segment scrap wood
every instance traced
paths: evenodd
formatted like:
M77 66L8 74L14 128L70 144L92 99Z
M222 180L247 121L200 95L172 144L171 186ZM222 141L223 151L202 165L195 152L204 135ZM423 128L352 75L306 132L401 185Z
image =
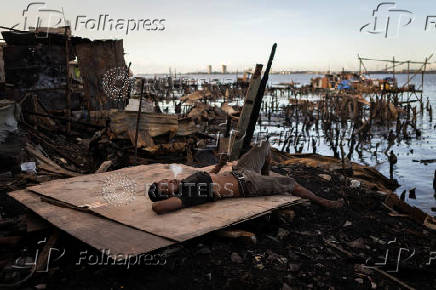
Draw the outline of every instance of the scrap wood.
M362 95L358 95L357 98L358 102L364 104L364 105L368 105L369 107L370 103L370 102L363 97Z
M50 254L57 241L59 237L59 231L55 229L54 228L53 232L48 239L44 245L43 249L42 250L39 254L36 263L36 270L39 272L48 270L47 267L48 262L49 264Z
M377 190L390 193L395 184L382 174L372 167L361 165L357 163L351 162L351 166L353 171L353 178L358 180L369 188L377 188ZM320 168L326 170L342 170L342 163L340 159L330 156L325 156L309 153L304 154L287 154L280 163L284 165L287 165L299 163L309 167ZM281 155L285 155L282 152Z
M185 152L186 150L186 143L182 142L174 142L176 143L165 144L161 144L152 146L148 146L144 148L142 148L143 151L149 153L161 155L164 154L180 152Z
M58 207L64 208L68 208L83 212L92 213L88 206L84 205L85 206L76 206L66 202L61 201L51 197L44 196L40 196L40 200L57 206Z
M196 134L202 131L200 127L190 118L184 118L178 120L178 127L176 135L181 136L186 136Z
M156 113L150 113L142 112L139 124L139 130L140 134L144 134L141 132L146 132L151 137L155 137L160 135L169 134L174 137L178 129L178 119L177 115L172 115ZM122 111L120 112L111 112L110 117L111 121L110 124L110 128L116 139L130 139L129 130L136 131L137 113L132 111Z
M208 119L209 119L209 116L208 111L210 110L210 106L208 104L200 103L196 103L195 106L193 106L187 115L190 118L199 121L201 121L201 118Z
M239 113L239 111L234 110L232 106L228 105L227 103L223 103L221 106L221 110L222 110L228 114L226 115L233 116L234 116L234 115Z
M416 289L412 287L403 282L397 278L380 269L377 267L367 266L363 265L364 268L370 269L375 271L390 279L395 282L399 284L403 287L410 290L414 290Z
M82 175L65 169L61 167L53 161L49 159L49 158L45 156L38 150L31 145L27 143L25 147L26 151L29 153L38 160L38 167L52 173L64 175L70 177L74 177Z
M145 232L128 227L113 221L88 213L65 207L59 207L53 204L41 201L40 196L27 190L21 190L9 193L9 195L55 226L82 241L99 250L104 249L109 250L105 254L115 258L117 254L130 255L137 255L155 250L159 248L166 247L173 244L171 241Z
M79 168L83 166L84 160L83 153L78 156L76 154L72 154L72 151L69 146L62 146L62 148L58 148L61 146L54 145L52 140L47 136L36 130L29 125L24 123L27 127L28 132L35 138L45 146L52 150ZM89 144L85 144L79 143L78 148L71 148L78 150L83 151L84 147L89 150ZM68 147L71 150L67 150ZM67 145L72 145L71 143ZM76 158L79 159L80 160L76 160Z
M95 172L97 173L101 173L105 172L112 166L113 162L109 160L108 161L104 161L100 166L99 169Z
M428 228L436 231L436 220L435 218L428 215L424 221L424 226L426 226Z
M180 99L181 102L186 102L193 103L197 101L201 100L205 97L204 96L201 91L197 91L193 93L190 93L192 94L182 96Z
M155 144L152 137L150 135L147 131L142 131L138 133L136 145L137 148L152 146L156 145ZM135 145L135 140L136 134L135 130L132 128L128 128L128 134L133 145L134 143Z
M220 230L215 233L218 237L237 239L247 243L254 244L256 243L256 236L254 233L242 230L232 229L227 229L223 230Z
M33 115L30 119L34 121L32 122L39 127L44 127L42 128L50 129L51 128L56 129L56 125L60 125L49 116L45 117L38 117L37 115ZM45 114L49 114L42 103L39 100L37 95L32 95L31 97L33 105L33 109L35 113L41 112L42 110Z
M395 119L395 121L398 117L398 110L393 103L389 103L389 108L390 112L392 115L392 119Z
M402 213L408 214L410 218L419 224L424 224L424 222L428 216L428 215L421 210L415 207L413 207L408 204L400 199L396 194L392 193L388 195L387 196L384 203L389 207Z

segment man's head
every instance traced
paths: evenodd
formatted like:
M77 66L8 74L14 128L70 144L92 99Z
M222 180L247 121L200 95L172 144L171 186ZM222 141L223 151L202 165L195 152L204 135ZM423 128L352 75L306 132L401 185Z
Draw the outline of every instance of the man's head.
M173 196L178 193L180 182L180 180L176 179L163 179L157 182L156 182L151 185L148 193L151 201L153 201L153 202L167 199L172 196Z

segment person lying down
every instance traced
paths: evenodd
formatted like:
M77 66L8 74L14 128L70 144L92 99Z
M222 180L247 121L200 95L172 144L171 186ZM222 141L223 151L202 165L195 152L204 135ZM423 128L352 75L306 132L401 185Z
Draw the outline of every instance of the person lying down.
M333 201L322 198L297 183L293 178L276 174L270 175L271 153L271 146L267 141L258 146L254 146L238 160L237 165L233 167L231 172L227 172L219 173L222 166L217 166L209 172L197 172L182 180L176 179L164 179L154 183L150 187L148 194L150 199L153 203L152 208L157 214L162 214L180 209L186 207L190 207L209 202L215 202L225 198L250 197L276 195L293 195L308 199L326 208L341 208L344 204L343 200Z

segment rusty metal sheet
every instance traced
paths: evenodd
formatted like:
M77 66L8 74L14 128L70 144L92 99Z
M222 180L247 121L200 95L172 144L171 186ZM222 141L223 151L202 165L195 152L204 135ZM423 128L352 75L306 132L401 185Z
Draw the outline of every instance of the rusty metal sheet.
M182 179L199 170L185 165L165 164L153 164L121 169L112 172L88 175L67 179L51 181L28 189L40 194L45 195L78 207L87 208L96 213L118 222L162 237L181 242L236 223L267 213L276 208L290 205L301 198L290 196L270 196L247 198L231 198L190 208L185 208L168 214L158 215L151 210L152 204L147 194L148 185L163 178L174 178L173 167L178 166L180 172L177 177ZM111 191L115 192L113 200L107 193ZM130 191L133 198L126 197ZM201 169L208 171L211 167Z
M97 107L98 101L105 108L115 107L116 104L112 104L110 100L106 100L105 94L102 85L103 76L110 70L119 67L125 67L123 40L98 40L100 41L85 42L81 42L75 45L75 49L77 53L79 67L81 76L84 82L85 95L90 98L89 99L93 108Z
M9 195L55 226L95 248L101 250L109 250L112 257L118 254L127 255L136 255L149 252L159 248L166 247L174 243L166 239L153 235L143 231L128 227L113 221L92 214L54 205L41 200L39 195L27 190L22 190L9 193Z

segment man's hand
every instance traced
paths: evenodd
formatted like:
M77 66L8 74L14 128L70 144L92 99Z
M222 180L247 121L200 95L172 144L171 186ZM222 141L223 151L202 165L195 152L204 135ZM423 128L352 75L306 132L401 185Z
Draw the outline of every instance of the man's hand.
M226 165L229 159L229 156L226 154L222 154L220 155L220 159L219 161L215 166L209 173L211 173L215 174L219 173L222 168Z

